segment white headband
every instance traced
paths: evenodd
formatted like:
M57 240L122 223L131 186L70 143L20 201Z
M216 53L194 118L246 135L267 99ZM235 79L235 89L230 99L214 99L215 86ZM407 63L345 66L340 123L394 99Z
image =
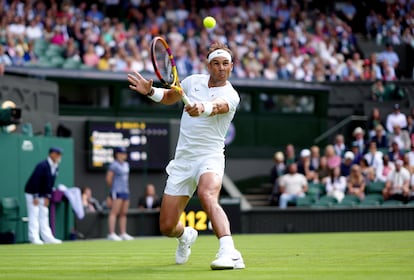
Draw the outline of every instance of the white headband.
M208 63L210 63L212 59L216 58L217 57L223 57L227 59L231 62L232 60L230 53L228 51L221 49L217 49L208 55Z

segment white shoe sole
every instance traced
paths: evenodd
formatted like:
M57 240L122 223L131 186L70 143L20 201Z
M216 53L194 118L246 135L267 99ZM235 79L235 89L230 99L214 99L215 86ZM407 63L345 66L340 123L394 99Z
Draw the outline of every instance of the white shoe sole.
M240 256L232 256L234 257L227 256L223 256L218 258L212 262L210 266L212 270L217 270L236 269L244 269L245 265L242 257L238 254Z

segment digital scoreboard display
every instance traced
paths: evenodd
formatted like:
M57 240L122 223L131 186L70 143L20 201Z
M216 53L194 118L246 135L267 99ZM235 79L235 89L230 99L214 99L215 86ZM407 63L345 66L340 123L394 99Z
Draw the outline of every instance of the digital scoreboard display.
M127 149L128 155L128 160L131 170L158 169L164 169L170 160L169 143L170 134L168 123L151 122L142 121L138 122L128 121L88 121L86 127L87 127L88 157L88 167L92 170L106 170L108 165L114 160L114 156L113 151L115 147L123 147Z

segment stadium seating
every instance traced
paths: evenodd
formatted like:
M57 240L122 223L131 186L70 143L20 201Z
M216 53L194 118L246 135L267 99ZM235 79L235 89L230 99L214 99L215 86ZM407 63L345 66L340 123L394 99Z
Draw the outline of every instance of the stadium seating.
M337 200L334 197L326 196L327 195L320 197L320 199L315 201L311 206L311 208L319 208L330 207L334 205L335 204L337 204Z
M334 204L331 206L338 207L352 207L357 206L360 202L359 198L353 195L346 195L342 201L336 204Z
M387 200L383 202L382 205L383 206L402 206L403 204L403 202L402 201L394 200Z
M381 202L377 200L367 200L365 199L359 203L358 206L359 207L370 207L381 206Z
M325 194L325 185L321 183L309 183L308 185L308 189L306 193L307 196L311 197L315 201L319 199L319 197L320 197Z
M384 189L385 185L385 183L380 181L376 181L378 182L373 182L367 185L366 188L366 193L369 194L382 194L382 190Z
M17 198L13 197L2 197L0 203L0 228L2 232L11 232L16 233L17 231L18 226L18 222L20 218L19 213L19 204Z
M306 197L301 197L297 198L296 202L296 206L299 207L309 207L314 203L314 199L313 198L309 196L304 196Z

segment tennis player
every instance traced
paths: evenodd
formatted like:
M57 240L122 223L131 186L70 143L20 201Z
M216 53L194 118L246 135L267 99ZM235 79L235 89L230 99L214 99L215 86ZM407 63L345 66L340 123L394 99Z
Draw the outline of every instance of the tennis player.
M193 105L185 105L181 119L180 132L174 158L165 169L168 175L160 212L160 230L165 236L178 238L178 247L176 253L176 264L183 264L187 262L191 252L191 245L197 240L198 232L190 227L185 227L180 221L180 216L196 190L202 206L211 221L215 233L219 241L219 250L215 260L211 264L211 269L241 269L246 267L239 251L235 249L234 243L231 235L229 220L222 208L218 203L225 163L224 152L224 142L225 136L240 100L238 94L228 80L233 67L231 51L224 45L219 43L215 43L210 47L207 57L207 66L209 75L192 75L184 79L181 84L183 90L191 101ZM139 73L128 74L131 89L167 106L181 101L181 95L174 89L165 89L153 87L153 81L144 79Z

